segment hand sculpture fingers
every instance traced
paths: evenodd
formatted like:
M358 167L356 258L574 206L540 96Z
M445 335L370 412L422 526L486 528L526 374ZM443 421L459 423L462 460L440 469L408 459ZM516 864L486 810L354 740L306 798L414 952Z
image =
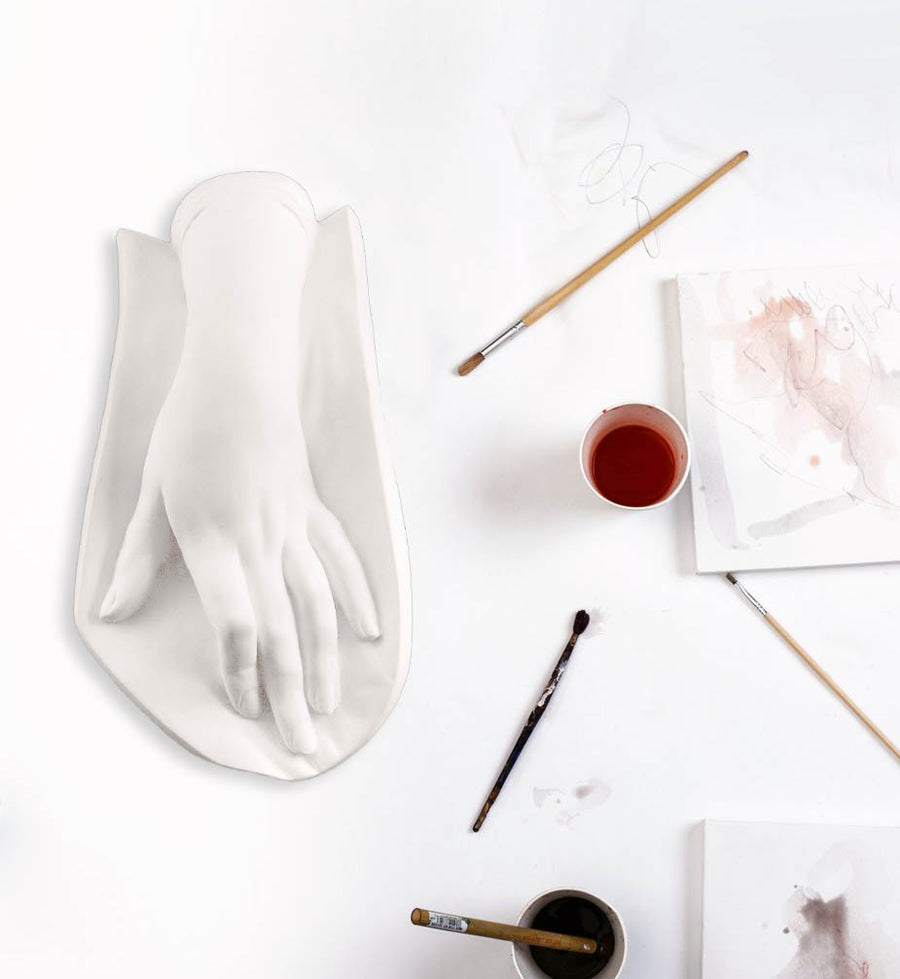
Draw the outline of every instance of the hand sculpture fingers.
M262 566L258 560L248 564L248 574L258 625L258 649L264 685L279 733L288 749L294 753L307 754L315 750L317 740L304 692L303 673L294 615L285 585L282 567L274 562L271 568Z
M380 637L381 632L375 604L362 564L338 519L323 505L319 505L311 514L309 520L309 535L328 577L332 591L352 628L363 639L374 639Z
M134 512L125 533L116 564L112 583L101 605L100 618L111 622L123 620L135 613L147 600L154 584L157 572L167 557L171 544L171 536L161 493L157 484L148 481L143 484Z
M306 695L309 705L319 713L330 714L337 708L340 698L340 687L336 611L332 594L326 574L312 547L303 535L298 534L286 546L284 558L284 577L294 611L304 669Z
M243 716L253 718L260 714L259 679L257 665L257 624L238 551L233 544L218 540L213 533L184 535L179 541L186 566L189 570L205 614L213 629L217 643L225 688L232 706Z

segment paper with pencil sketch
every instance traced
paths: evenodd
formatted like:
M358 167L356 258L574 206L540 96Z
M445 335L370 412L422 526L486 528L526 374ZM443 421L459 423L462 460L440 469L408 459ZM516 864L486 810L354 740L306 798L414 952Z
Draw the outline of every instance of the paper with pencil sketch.
M687 418L694 459L691 480L697 565L699 572L891 561L900 559L900 266L882 266L697 274L678 278Z

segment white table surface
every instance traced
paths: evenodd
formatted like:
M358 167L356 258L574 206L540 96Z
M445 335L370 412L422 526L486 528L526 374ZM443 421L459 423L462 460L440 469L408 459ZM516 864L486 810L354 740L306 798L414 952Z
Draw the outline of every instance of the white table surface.
M8 14L0 45L3 102L2 229L3 592L5 612L0 719L0 975L7 977L510 977L509 950L500 943L413 930L407 917L414 904L505 920L545 887L583 885L619 907L631 935L626 977L699 976L701 821L706 817L885 824L900 821L900 768L720 579L694 576L688 493L663 510L633 515L602 508L581 482L576 452L583 425L604 405L643 398L683 411L672 279L678 271L895 260L900 239L900 123L897 116L900 10L891 2L550 2L182 2L30 1ZM165 237L176 201L203 177L236 169L279 169L305 184L321 215L349 202L364 225L385 410L409 536L414 596L414 653L408 684L395 713L372 743L336 770L307 784L286 784L217 768L177 747L124 697L79 641L71 616L75 554L116 322L115 231L120 225ZM897 565L746 575L748 584L895 738L900 738ZM450 369L541 296L634 228L631 194L591 206L577 184L582 165L607 144L614 97L626 104L647 164L666 160L700 176L746 145L752 158L660 232L658 258L638 248L468 380ZM605 609L605 634L578 649L572 670L479 837L467 830L580 605ZM551 800L536 806L534 788L566 791L593 778L610 788L609 799L566 823Z

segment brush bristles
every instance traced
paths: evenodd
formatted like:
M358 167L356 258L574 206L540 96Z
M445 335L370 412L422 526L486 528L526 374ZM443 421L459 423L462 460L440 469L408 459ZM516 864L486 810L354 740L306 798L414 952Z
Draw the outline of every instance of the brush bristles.
M587 628L590 621L590 616L585 610L581 610L576 613L573 625L573 633L576 635L581 635Z
M468 359L457 368L457 372L459 376L465 376L470 373L483 362L485 358L483 354L478 352Z
M726 577L729 582L733 584L737 584L737 580L733 574L729 572L730 573L726 573Z

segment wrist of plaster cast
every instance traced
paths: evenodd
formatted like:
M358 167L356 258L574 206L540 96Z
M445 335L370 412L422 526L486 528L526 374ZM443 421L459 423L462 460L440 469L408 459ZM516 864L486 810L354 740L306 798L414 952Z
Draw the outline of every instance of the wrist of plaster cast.
M294 215L303 229L311 236L316 226L314 207L305 190L289 178L280 174L260 172L247 172L222 175L203 182L191 191L181 202L176 210L171 227L171 241L179 253L185 236L196 218L205 210L219 201L234 201L236 196L254 197L263 200L275 201Z
M195 369L208 357L213 366L245 364L252 375L254 365L261 365L266 383L278 372L293 372L294 383L298 367L300 315L307 268L317 229L314 212L305 191L292 181L277 174L245 173L217 177L198 186L178 206L172 225L172 241L178 254L187 309L185 351Z

